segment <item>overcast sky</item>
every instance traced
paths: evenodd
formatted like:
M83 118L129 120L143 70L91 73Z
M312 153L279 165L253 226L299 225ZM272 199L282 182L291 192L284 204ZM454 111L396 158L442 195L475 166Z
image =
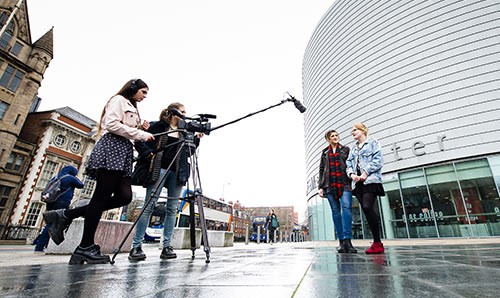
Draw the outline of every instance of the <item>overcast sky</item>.
M156 121L161 110L176 100L184 104L188 115L207 113L218 115L211 126L217 126L280 102L287 91L302 101L302 62L305 49L313 31L334 0L277 0L237 1L233 0L187 1L88 0L84 1L50 0L39 1L27 0L32 39L37 40L54 25L54 57L45 75L38 95L43 99L39 111L68 106L97 121L105 103L130 78L141 78L149 85L150 91L147 99L139 104L141 118ZM299 113L290 102L220 129L203 138L199 150L199 162L203 194L216 199L224 196L226 200L239 201L245 206L294 206L301 220L306 209L303 114Z

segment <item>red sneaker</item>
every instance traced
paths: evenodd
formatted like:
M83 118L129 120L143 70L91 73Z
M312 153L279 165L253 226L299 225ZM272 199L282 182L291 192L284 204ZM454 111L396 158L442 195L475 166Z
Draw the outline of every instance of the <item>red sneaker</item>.
M364 252L367 254L380 254L384 253L384 247L382 243L380 242L374 242L369 249Z

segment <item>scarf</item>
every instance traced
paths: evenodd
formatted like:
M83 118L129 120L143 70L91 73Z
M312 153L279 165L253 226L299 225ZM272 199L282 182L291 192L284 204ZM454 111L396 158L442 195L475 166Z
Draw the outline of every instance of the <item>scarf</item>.
M339 152L341 147L337 147L338 149L334 154L332 147L333 146L329 146L328 153L329 151L330 177L330 185L334 198L338 200L340 199L343 193L344 186L343 182L343 178L340 160L340 156Z

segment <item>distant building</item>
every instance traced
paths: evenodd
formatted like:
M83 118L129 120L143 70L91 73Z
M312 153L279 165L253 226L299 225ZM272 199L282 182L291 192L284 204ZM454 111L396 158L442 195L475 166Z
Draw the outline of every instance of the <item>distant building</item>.
M95 128L97 123L93 120L68 107L64 107L53 110L30 113L19 135L19 141L34 145L35 149L27 168L26 174L13 210L9 223L14 224L20 224L37 228L41 227L42 223L41 213L45 211L45 204L39 200L41 192L51 178L57 175L61 168L67 165L75 166L79 171L78 178L86 184L82 190L75 190L74 201L79 200L79 205L84 201L90 199L94 188L95 181L83 178L85 164L95 144Z
M246 207L246 209L250 214L252 218L256 216L267 216L270 210L274 209L276 215L279 222L279 229L283 232L291 233L294 229L294 223L298 222L298 213L294 211L294 206L282 206L280 207Z
M24 1L11 22L7 25L6 30L0 38L0 227L6 223L11 212L29 162L34 151L34 144L24 142L18 139L22 127L31 108L38 106L40 99L37 94L45 72L53 57L53 29L51 29L36 41L32 43L26 1ZM0 5L0 28L4 26L18 0L1 0Z
M246 231L248 225L250 234L252 226L251 216L246 207L245 207L237 200L235 203L229 202L233 207L233 226L232 230L234 233L234 241L244 241L246 236Z

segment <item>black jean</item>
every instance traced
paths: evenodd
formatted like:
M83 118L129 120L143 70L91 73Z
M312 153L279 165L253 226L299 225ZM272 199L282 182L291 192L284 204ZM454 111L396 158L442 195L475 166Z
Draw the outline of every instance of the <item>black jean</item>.
M96 230L103 212L104 211L128 205L132 199L132 192L130 180L130 177L123 177L124 171L111 171L102 169L97 171L96 187L93 195L88 205L67 210L64 214L70 219L74 219L82 216L85 218L84 223L84 230L80 246L85 248L94 244L94 238Z

